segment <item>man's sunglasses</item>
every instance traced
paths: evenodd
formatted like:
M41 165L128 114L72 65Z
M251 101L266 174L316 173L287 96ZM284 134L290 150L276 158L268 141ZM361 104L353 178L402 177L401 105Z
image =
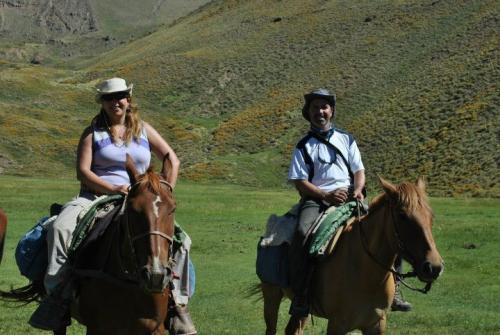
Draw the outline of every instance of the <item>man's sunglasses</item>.
M130 97L129 93L127 92L115 92L117 93L106 94L101 96L101 100L104 101L108 101L119 100Z

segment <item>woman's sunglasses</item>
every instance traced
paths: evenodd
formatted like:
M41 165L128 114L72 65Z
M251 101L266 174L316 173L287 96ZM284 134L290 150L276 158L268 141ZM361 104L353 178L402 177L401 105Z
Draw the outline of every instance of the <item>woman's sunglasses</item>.
M101 96L101 100L104 101L108 101L119 100L130 97L129 93L127 92L115 92L117 93L106 94Z

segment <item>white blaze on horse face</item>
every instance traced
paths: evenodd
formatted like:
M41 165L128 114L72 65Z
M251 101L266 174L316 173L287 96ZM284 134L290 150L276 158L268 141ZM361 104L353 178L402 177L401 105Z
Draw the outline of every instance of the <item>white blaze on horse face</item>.
M158 256L154 256L152 260L152 272L155 273L162 273L162 272L164 268L162 263L159 257Z
M153 203L153 212L157 219L159 216L159 204L161 203L161 199L158 195Z
M159 217L159 207L162 202L160 196L157 196L155 200L153 202L153 213L157 220ZM155 257L154 262L159 262L157 263L161 264L161 262L158 257L160 255L161 251L161 245L157 243L157 247L156 254L159 255Z

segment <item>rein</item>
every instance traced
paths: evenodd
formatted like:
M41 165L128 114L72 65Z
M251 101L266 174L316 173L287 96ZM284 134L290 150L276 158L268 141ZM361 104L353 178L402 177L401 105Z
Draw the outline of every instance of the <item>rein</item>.
M424 288L417 288L413 287L404 281L405 277L406 278L418 277L416 271L410 271L406 273L401 273L394 270L393 271L393 267L389 267L384 264L370 251L368 247L366 235L363 229L363 223L361 219L360 201L358 199L357 204L357 218L359 225L360 236L363 247L365 251L375 263L376 263L383 269L393 274L399 282L409 289L415 291L425 294L431 289L432 283L428 282ZM414 259L408 251L401 239L399 232L398 232L393 210L391 210L391 214L394 227L394 231L399 251L407 256L412 259Z

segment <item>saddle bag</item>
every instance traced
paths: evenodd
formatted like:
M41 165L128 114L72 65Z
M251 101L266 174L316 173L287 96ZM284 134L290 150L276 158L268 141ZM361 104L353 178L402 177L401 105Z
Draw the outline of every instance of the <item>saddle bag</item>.
M47 225L55 220L58 216L47 217L47 216L40 219L33 228L28 231L19 241L15 251L15 256L16 262L21 274L32 281L43 279L48 263L48 256L46 236L47 232L45 228Z
M286 243L276 246L261 246L262 237L258 244L257 250L256 273L261 281L279 286L284 288L289 287L289 272L288 255L289 245Z

